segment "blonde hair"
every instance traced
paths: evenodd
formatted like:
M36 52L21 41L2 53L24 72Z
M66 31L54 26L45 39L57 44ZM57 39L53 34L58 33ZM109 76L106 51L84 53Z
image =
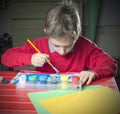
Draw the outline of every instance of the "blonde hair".
M54 38L63 37L75 38L79 36L81 31L80 22L80 18L79 14L78 9L75 3L74 3L70 0L62 0L64 1L56 4L56 5L49 9L46 15L45 23L45 27L47 35Z

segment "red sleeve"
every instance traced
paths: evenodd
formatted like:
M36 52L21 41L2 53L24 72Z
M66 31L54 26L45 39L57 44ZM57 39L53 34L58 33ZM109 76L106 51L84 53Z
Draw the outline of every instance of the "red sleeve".
M34 50L32 50L30 46L26 43L24 46L11 48L9 49L2 55L1 62L5 65L9 67L13 67L11 68L17 67L21 67L29 65L31 65L31 57L34 52L35 54Z
M90 70L95 72L98 78L110 76L115 76L116 74L117 66L116 62L110 55L103 51L104 50L98 47L97 46L95 43L91 42L90 41L90 45L87 46L89 46L88 48L89 52L88 50L89 54L88 52L87 66L89 69Z

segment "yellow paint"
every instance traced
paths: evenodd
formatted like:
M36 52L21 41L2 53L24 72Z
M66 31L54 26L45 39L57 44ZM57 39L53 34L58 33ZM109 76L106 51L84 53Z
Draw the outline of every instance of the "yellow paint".
M61 88L64 89L68 89L68 82L62 82L61 84Z
M68 76L66 75L62 75L61 78L61 88L63 89L67 89L68 87Z
M61 77L61 81L64 82L68 82L68 76L66 75L62 75Z

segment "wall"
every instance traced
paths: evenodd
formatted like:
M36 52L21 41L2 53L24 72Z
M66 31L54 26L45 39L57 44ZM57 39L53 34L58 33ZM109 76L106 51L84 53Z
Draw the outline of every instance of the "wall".
M10 1L8 0L6 4L5 8L0 9L0 35L1 35L6 32L12 34L11 24L12 22L12 13L10 9L11 9L10 6Z
M98 29L96 38L96 42L98 45L98 46L102 48L112 56L116 58L120 58L120 43L119 45L120 39L120 0L101 0L101 5L99 18ZM83 27L84 32L83 30L83 32L85 36L88 36L88 31L87 14L87 0L84 0L83 4L84 9L84 13L83 13L84 15L83 20L84 20Z
M100 21L99 26L100 26L99 29L97 42L99 46L103 48L114 57L120 57L120 42L119 44L120 40L120 0L106 0L104 1L103 2L103 3L101 11Z

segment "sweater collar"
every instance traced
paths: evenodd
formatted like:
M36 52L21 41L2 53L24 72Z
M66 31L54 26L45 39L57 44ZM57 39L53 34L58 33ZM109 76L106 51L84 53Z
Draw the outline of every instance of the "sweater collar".
M50 52L53 53L55 52L55 50L52 45L48 37L48 44ZM71 50L72 53L73 51L74 53L75 47Z
M51 53L55 52L55 51L48 37L48 43L49 49Z

